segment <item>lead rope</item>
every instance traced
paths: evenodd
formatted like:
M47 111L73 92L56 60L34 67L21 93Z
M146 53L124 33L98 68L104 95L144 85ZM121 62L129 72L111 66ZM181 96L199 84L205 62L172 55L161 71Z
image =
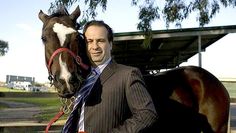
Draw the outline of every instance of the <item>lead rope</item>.
M65 114L67 114L71 111L75 98L76 97L73 97L69 100L65 98L60 98L60 99L62 106L57 114L51 119L47 125L46 130L45 128L45 133L48 133L49 131L49 129L52 125L54 123L59 119Z

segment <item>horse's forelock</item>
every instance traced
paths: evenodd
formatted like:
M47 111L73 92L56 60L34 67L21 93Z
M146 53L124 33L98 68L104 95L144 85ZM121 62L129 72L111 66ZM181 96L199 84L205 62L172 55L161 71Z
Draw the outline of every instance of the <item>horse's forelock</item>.
M49 16L52 17L57 17L66 16L64 15L68 16L69 15L68 11L65 7L61 6L56 9L58 10L53 11L53 13Z
M67 15L62 12L56 12L54 13L49 16L50 18L57 17L61 17Z

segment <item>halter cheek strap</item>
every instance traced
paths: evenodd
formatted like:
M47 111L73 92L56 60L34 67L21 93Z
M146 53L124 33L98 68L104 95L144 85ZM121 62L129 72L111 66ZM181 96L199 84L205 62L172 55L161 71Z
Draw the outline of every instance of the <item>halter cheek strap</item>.
M76 55L76 54L67 48L59 48L55 51L54 52L50 58L48 63L47 66L49 72L51 75L51 67L53 60L54 57L58 54L62 52L68 52L76 61L83 69L88 70L89 66L83 63L81 57Z

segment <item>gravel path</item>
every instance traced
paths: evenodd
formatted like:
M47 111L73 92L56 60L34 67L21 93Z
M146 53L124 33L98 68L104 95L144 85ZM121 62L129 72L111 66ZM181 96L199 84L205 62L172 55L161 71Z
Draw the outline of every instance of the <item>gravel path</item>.
M30 123L38 123L34 116L40 113L41 113L40 108L32 104L24 103L15 102L5 101L1 99L0 104L3 104L8 106L10 108L5 108L0 110L0 126L8 124L22 123L21 124L25 122Z

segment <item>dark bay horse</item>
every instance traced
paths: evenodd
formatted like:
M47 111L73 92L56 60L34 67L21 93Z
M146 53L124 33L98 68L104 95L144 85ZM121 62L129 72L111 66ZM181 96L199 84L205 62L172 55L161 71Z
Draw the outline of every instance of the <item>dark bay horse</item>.
M227 133L230 101L229 95L226 89L216 77L207 71L200 67L192 66L187 66L185 67L181 67L154 75L144 75L148 90L152 97L159 115L159 119L155 124L150 132L181 133ZM86 51L84 39L77 30L77 25L76 21L80 14L79 6L70 14L64 10L61 11L52 15L48 15L40 11L39 14L39 18L43 23L42 36L42 40L45 46L45 58L49 74L49 78L52 83L57 89L60 97L71 98L78 89L90 70L88 57L86 55Z

